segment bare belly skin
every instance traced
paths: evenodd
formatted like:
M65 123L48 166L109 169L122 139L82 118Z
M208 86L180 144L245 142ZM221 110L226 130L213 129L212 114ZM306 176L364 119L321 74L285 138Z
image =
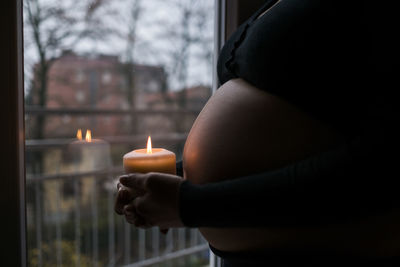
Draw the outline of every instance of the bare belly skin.
M190 132L185 145L183 158L184 166L184 177L194 183L201 184L230 179L263 171L272 170L334 147L342 142L342 136L336 132L328 125L316 120L287 102L281 98L260 90L240 79L235 79L229 81L219 88L203 109L196 120ZM300 229L278 228L200 228L199 230L212 246L223 251L253 251L265 248L292 247L323 247L346 251L350 250L368 250L378 254L377 247L382 245L382 235L378 228L385 226L387 219L373 218L367 222L351 225L336 225L317 228ZM397 214L390 217L395 224L400 222ZM386 246L385 251L392 250Z

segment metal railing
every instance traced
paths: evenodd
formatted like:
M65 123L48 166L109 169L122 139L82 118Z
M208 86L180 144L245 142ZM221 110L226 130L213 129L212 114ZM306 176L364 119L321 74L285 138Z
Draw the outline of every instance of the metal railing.
M123 172L119 167L114 169L89 172L39 176L27 176L27 188L34 191L35 198L34 203L27 203L34 205L35 217L33 228L36 234L37 266L45 266L45 261L56 262L55 266L63 266L63 256L65 252L64 244L68 240L74 248L74 266L84 266L82 256L85 263L90 262L90 266L117 266L121 265L136 266L148 266L173 259L191 255L198 252L207 252L208 246L197 230L193 229L171 229L165 236L156 228L145 230L135 228L127 223L120 217L115 215L114 209L115 187L115 177ZM44 246L50 246L46 242L54 243L55 252L52 259L48 259L43 253ZM55 197L53 205L54 209L45 206L46 192L52 186L51 193ZM83 180L90 183L91 190L86 192L86 196L82 195L82 188ZM62 189L67 184L72 187L73 192L67 196ZM51 237L44 238L46 229L52 229ZM100 249L100 239L106 239L107 250L103 245ZM73 200L69 209L62 208ZM73 224L74 236L71 236L71 224ZM45 186L46 181L53 183ZM88 198L86 202L81 199L84 197ZM91 228L90 231L81 228ZM102 229L98 226L101 221ZM108 254L105 258L104 252Z
M182 115L193 114L195 115L199 113L200 109L192 109L188 108L182 109L177 108L175 109L114 109L94 108L90 107L85 108L79 107L81 108L51 108L36 106L25 106L25 114L34 115L43 115L47 116L56 115L89 115L93 116L108 115L133 115L137 116L156 115L162 114L167 115Z

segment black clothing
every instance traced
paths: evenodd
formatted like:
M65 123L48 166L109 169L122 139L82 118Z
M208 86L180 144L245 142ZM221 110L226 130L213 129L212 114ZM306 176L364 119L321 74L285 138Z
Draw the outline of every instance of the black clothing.
M188 227L275 226L297 226L351 220L391 209L399 206L399 177L397 170L399 143L399 109L397 102L399 63L399 44L396 37L398 29L397 15L398 9L393 6L396 1L348 1L344 2L329 0L282 0L260 18L256 17L275 2L269 1L234 33L221 51L218 64L218 72L221 83L238 76L260 89L278 95L320 120L330 124L347 137L347 141L340 147L311 157L277 170L221 182L202 185L194 185L188 181L183 182L180 189L180 213L183 223Z
M261 90L265 90L282 98L307 112L312 116L325 122L329 122L349 135L359 132L362 123L377 115L388 116L396 104L391 97L396 91L393 86L387 87L392 81L398 84L397 75L399 68L399 42L397 36L398 29L397 8L385 1L379 4L369 0L340 2L332 0L282 0L257 19L259 15L273 5L278 0L267 0L264 6L243 24L238 29L225 44L220 54L217 67L220 82L224 83L230 79L240 77ZM375 110L384 108L383 102L387 110Z
M284 267L326 267L351 266L356 266L370 267L374 266L385 267L396 267L400 266L400 257L376 258L364 258L362 259L358 256L341 253L335 253L331 251L327 251L316 249L311 251L306 249L271 249L267 251L257 252L227 252L219 250L210 246L211 251L216 255L222 258L223 267L262 267L266 266L270 267Z

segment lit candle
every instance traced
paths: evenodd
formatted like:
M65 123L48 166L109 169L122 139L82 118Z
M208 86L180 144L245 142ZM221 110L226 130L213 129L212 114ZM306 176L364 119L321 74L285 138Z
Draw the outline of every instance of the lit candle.
M126 173L130 173L137 172L141 173L156 172L167 173L172 174L176 174L176 157L174 153L165 149L161 148L152 148L151 139L149 135L146 149L140 149L134 150L128 153L123 156L123 163Z

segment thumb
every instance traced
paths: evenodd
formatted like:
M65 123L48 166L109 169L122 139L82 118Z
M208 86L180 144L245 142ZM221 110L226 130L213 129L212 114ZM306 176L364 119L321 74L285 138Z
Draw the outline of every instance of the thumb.
M133 173L135 174L124 175L119 178L119 182L123 185L127 187L134 188L138 190L144 190L146 177L146 174L137 173Z

